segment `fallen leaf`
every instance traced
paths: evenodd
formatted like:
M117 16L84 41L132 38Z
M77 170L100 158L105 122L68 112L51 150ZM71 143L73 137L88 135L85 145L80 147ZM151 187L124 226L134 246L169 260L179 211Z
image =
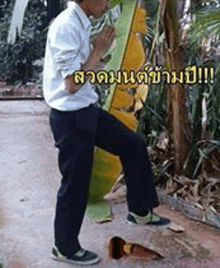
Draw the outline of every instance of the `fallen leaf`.
M182 226L175 224L177 223L172 222L168 227L168 229L177 233L180 233L185 231L185 230Z

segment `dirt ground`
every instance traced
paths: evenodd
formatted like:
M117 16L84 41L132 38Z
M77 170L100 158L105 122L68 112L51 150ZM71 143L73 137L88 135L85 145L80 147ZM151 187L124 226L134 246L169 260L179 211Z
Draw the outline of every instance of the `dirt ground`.
M56 262L50 258L51 248L53 244L53 227L54 209L56 201L56 194L60 181L60 176L57 166L57 152L54 145L48 122L49 109L43 101L0 101L0 108L0 186L0 261L4 264L3 268L52 268L73 267L72 265ZM103 261L92 267L179 267L220 267L220 230L216 228L189 219L181 213L164 206L157 207L156 212L171 219L171 220L185 229L183 233L175 233L166 227L132 226L126 224L127 208L126 203L112 205L113 220L107 223L97 224L85 216L80 236L82 246L98 253ZM114 260L109 257L108 250L108 239L114 236L120 236L128 242L134 242L156 250L165 256L161 260L145 262L123 258L119 260Z

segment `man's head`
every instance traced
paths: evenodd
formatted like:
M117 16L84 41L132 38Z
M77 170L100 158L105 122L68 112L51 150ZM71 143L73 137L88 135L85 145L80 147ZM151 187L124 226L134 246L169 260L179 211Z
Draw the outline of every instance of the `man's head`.
M95 18L99 18L105 13L109 10L110 6L109 5L109 1L107 0L74 0L78 3L88 16L92 15Z

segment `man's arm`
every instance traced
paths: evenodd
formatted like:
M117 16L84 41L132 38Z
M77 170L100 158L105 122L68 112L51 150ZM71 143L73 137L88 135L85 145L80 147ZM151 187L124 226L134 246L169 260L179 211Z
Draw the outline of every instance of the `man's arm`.
M81 70L84 71L93 70L91 71L96 71L97 66L100 64L100 61L106 52L107 52L111 45L114 39L115 35L115 30L114 26L108 26L103 29L97 36L94 40L93 45L93 49L87 61L81 66ZM82 86L82 84L75 84L72 75L68 75L64 80L65 84L65 90L66 90L70 93L76 93Z

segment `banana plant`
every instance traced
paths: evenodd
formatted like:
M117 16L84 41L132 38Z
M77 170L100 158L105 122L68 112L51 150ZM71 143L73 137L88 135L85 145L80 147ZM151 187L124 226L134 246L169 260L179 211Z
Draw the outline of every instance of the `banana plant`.
M189 152L189 144L191 135L189 127L188 116L186 108L184 85L179 83L169 85L168 95L169 107L169 129L173 136L175 155L175 173L180 174L183 172L183 165L186 159ZM183 55L180 44L181 42L179 30L179 22L176 16L177 12L177 1L173 0L161 0L161 14L163 19L165 35L166 39L166 47L165 62L166 66L170 71L173 70L178 73L183 67Z
M16 0L13 12L12 18L8 35L7 42L11 44L14 44L16 39L17 34L20 35L22 28L24 15L26 8L28 4L28 0Z
M14 5L12 17L8 34L7 42L12 45L15 43L17 35L18 36L20 36L22 29L24 18L25 11L27 7L29 0L15 0L15 5ZM66 0L59 0L53 1L53 3L52 4L50 0L40 0L43 4L47 5L48 16L48 20L52 20L53 16L58 14L63 8L65 6Z
M118 71L124 71L128 73L131 71L137 71L142 68L146 60L145 57L146 57L139 34L146 34L146 11L140 5L139 1L133 0L122 0L119 4L121 7L121 13L119 17L115 22L116 32L116 40L114 49L112 50L111 57L105 68L106 73L112 70L116 73ZM102 108L106 110L120 120L129 128L134 131L136 131L138 126L138 120L135 114L138 110L142 108L142 101L145 101L148 90L147 84L115 83L110 85L109 84L108 96ZM118 157L111 154L99 148L96 148L94 162L90 191L90 202L95 203L101 201L103 196L109 191L116 180L122 172L122 168Z

